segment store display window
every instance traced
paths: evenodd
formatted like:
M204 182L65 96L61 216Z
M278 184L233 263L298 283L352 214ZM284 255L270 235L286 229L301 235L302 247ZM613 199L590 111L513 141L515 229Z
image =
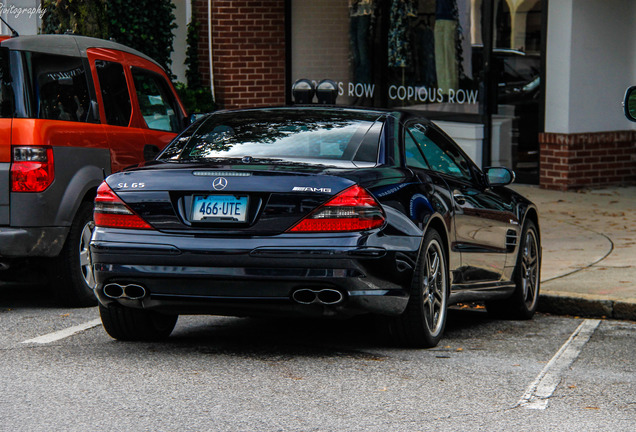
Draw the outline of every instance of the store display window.
M459 111L478 113L478 77L473 75L472 46L476 39L481 42L480 32L479 9L472 0L341 0L309 1L293 0L292 5L292 80L308 79L317 83L324 79L331 79L338 84L338 104L383 107L420 107L424 109L450 109L454 106L464 105Z

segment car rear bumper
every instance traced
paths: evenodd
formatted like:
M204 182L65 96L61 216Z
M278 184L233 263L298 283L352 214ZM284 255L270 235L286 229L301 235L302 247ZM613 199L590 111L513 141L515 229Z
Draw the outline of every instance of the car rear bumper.
M385 236L381 243L370 236L355 235L314 237L310 246L307 238L290 235L262 238L195 238L191 236L137 235L132 238L118 237L120 233L97 228L91 246L95 277L97 282L96 295L104 305L115 301L127 306L167 311L182 314L254 315L261 314L326 315L343 316L369 312L390 315L400 314L405 308L419 239ZM110 289L116 292L130 285L143 288L143 296L114 296Z
M59 255L69 231L69 227L27 227L23 228L5 227L0 227L0 259L5 258L44 257L53 257Z

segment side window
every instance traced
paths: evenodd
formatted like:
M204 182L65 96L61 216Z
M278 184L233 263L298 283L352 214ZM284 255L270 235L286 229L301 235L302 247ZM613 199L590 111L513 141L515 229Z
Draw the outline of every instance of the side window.
M149 129L176 132L180 131L180 123L178 105L167 84L162 76L146 70L138 68L132 68L132 73L141 112Z
M71 121L78 122L96 122L91 113L86 71L80 57L54 55L31 52L25 52L25 58L34 94L32 110L34 118Z
M13 93L11 86L12 81L9 58L9 50L6 48L0 48L0 118L9 118L13 117L15 111Z
M405 129L404 136L406 163L409 166L417 168L430 169L417 144L415 140L409 131Z
M109 125L122 126L129 126L132 110L130 97L123 67L120 63L101 60L96 60L95 65L97 72L107 122Z
M415 124L408 127L409 130L413 135L426 160L430 166L432 170L455 177L467 180L472 179L468 163L459 151L448 146L444 146L440 139L439 144L427 135L427 131L425 126L421 124Z

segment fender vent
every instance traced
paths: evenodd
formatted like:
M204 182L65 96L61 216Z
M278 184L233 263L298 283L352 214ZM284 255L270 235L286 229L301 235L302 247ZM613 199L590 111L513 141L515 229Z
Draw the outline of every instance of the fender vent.
M515 250L517 243L517 234L515 230L511 229L509 229L506 234L506 246L507 252L512 252Z

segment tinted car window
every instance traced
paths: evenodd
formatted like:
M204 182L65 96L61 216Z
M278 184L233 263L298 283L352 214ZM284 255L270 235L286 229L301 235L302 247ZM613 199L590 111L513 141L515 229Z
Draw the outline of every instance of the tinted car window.
M141 112L149 129L174 132L178 132L180 128L180 120L177 116L178 111L177 104L164 79L159 75L143 69L137 68L132 68L132 72L138 100Z
M25 58L34 94L32 111L35 118L81 122L91 122L96 120L91 116L89 92L85 68L81 59L76 57L26 52Z
M130 119L132 110L130 97L122 64L101 60L95 62L107 122L109 125L122 126L128 126Z
M501 79L504 82L524 81L530 81L539 75L539 67L540 65L538 57L528 57L511 55L503 58L503 66L501 72Z
M409 126L409 130L417 142L428 164L432 170L445 174L468 180L472 178L470 173L469 166L462 154L456 149L445 143L441 140L433 140L429 135L427 128L423 125L419 124ZM434 135L434 130L429 133Z
M370 114L353 114L345 112L334 114L324 115L317 111L281 110L273 110L264 112L220 113L208 117L188 140L177 139L164 153L160 158L183 161L202 160L212 158L251 156L257 158L298 158L376 162L380 135L382 130L381 123L378 125L379 116Z
M406 161L407 165L413 167L418 168L429 169L429 167L413 136L407 131L405 134L405 151Z
M4 118L8 118L12 117L14 109L13 92L11 86L12 79L11 78L11 73L9 61L9 51L5 48L0 50L0 117Z

